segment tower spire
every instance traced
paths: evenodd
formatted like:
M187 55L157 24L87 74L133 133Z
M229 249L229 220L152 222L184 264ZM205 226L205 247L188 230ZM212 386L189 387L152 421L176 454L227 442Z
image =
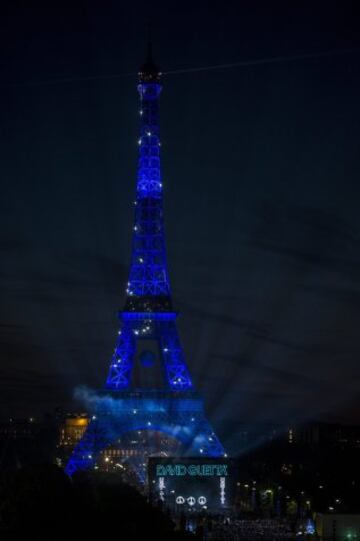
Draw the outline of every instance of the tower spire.
M135 209L135 221L133 231L132 253L126 294L125 311L150 312L162 310L168 311L172 309L166 254L164 226L163 219L163 186L161 176L160 151L159 100L161 89L159 68L153 62L151 54L151 42L149 41L147 58L145 64L140 68L138 90L140 98L140 120L138 146L139 146Z
M153 59L153 51L151 35L151 28L148 24L147 48L147 52L145 61L140 68L139 73L139 82L159 82L161 74L159 67L155 63Z

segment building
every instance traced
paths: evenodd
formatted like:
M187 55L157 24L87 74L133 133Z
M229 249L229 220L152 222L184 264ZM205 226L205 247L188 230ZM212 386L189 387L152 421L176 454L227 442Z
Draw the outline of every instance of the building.
M321 541L356 541L360 540L360 514L352 514L318 513L315 518L315 525L316 533L320 540Z
M89 416L85 413L81 413L79 414L68 414L61 422L60 426L59 443L60 447L74 447L82 438L89 423Z
M40 426L37 420L34 417L30 417L26 419L19 419L11 418L6 421L0 422L0 441L11 440L24 440L33 439L38 433L40 429Z
M287 432L287 440L289 444L293 444L316 447L318 446L339 447L346 449L355 448L360 449L360 427L355 425L344 425L320 422L310 422L288 427Z

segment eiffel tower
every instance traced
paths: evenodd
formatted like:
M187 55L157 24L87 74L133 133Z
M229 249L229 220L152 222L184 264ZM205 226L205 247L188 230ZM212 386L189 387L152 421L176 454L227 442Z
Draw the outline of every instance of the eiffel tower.
M70 475L77 471L95 467L100 453L127 434L137 431L157 431L175 439L179 442L182 456L226 457L224 449L206 417L202 399L196 391L189 372L176 328L177 312L173 309L167 264L163 216L163 187L160 168L159 98L162 87L160 71L153 61L149 43L147 58L138 75L138 91L140 99L140 125L137 182L131 260L124 308L119 314L121 325L104 390L98 394L94 413L85 433L73 452L64 470Z

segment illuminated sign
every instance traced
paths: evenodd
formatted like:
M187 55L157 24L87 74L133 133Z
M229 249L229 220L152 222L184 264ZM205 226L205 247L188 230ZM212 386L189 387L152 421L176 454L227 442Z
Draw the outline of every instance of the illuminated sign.
M228 466L227 464L192 464L188 465L182 464L156 464L156 477L175 476L189 476L194 477L198 476L201 477L205 476L210 477L223 477L229 475L227 470Z
M220 480L220 501L222 505L225 505L226 501L226 497L225 492L226 482L225 477L221 477Z
M164 500L164 494L165 486L164 479L163 477L159 477L159 495L161 500Z
M237 465L234 460L223 457L181 457L150 457L148 463L149 495L151 501L156 502L161 500L176 513L181 513L182 510L194 510L207 509L211 512L223 512L232 508L235 504L237 472Z

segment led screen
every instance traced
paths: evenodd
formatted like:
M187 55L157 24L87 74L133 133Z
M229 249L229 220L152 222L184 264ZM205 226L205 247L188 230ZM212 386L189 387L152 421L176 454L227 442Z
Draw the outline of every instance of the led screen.
M232 460L220 458L167 458L149 458L148 467L149 486L150 496L153 501L161 500L167 505L179 511L191 509L198 510L203 508L216 511L233 507L236 481L235 464Z

